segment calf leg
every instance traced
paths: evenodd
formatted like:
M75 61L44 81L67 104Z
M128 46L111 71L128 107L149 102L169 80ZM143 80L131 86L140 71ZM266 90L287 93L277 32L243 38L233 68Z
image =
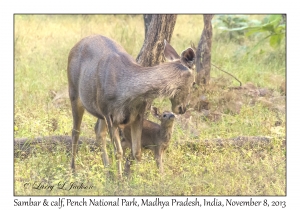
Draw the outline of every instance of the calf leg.
M163 155L163 151L159 146L156 150L155 148L155 160L160 173L162 174L164 172L163 167L162 159Z
M126 159L124 170L125 175L130 176L131 172L131 168L130 170L132 160L134 159L132 155L130 153L129 155Z

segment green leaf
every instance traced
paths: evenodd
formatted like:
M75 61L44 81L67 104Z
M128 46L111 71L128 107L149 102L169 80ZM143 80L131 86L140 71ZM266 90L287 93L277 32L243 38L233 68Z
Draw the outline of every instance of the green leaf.
M269 22L270 20L270 23L276 27L280 22L282 18L282 15L270 15Z
M230 31L230 29L229 29L225 26L219 26L218 29L228 31Z
M249 24L253 26L257 26L262 25L262 22L258 20L251 20L250 19Z
M269 42L271 47L275 48L279 46L281 42L282 36L281 34L275 34L273 35L272 35Z
M278 34L285 34L285 27L286 29L285 25L279 25L279 26L275 28L275 33Z
M227 30L230 31L243 31L248 29L249 27L248 26L244 26L244 27L235 28L229 29Z
M248 28L248 32L244 35L249 36L255 33L260 32L262 31L261 27L262 28L261 26L256 26L258 27L250 27Z
M274 32L274 25L270 23L268 24L267 24L263 26L262 26L261 30L262 28L262 31L265 31Z

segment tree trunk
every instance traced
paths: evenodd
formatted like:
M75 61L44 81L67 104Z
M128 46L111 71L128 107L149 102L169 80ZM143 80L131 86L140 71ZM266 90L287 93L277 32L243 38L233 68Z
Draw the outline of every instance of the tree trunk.
M212 26L211 21L214 15L203 15L204 21L204 27L196 52L196 60L195 62L197 75L196 78L196 83L199 85L203 85L208 84L210 79L211 59L211 54L212 34Z
M286 22L286 14L282 14L282 19L285 24Z
M151 22L152 16L151 14L145 14L144 16L143 14L144 22L145 32L145 36L144 40L146 40L148 30Z
M147 29L147 25L146 20L148 21L150 17L145 15L144 14L145 28L145 33L146 31L144 43L139 54L138 55L136 61L143 66L153 66L158 64L164 61L163 51L164 47L164 38L170 43L171 37L175 26L177 15L151 15L151 21Z

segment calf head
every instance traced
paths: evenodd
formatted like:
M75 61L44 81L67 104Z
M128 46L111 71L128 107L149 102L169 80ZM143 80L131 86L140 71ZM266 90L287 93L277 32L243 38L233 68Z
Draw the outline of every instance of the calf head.
M152 115L161 121L161 127L172 127L175 119L175 117L174 113L167 111L165 111L162 113L161 114L157 107L151 107L151 111Z

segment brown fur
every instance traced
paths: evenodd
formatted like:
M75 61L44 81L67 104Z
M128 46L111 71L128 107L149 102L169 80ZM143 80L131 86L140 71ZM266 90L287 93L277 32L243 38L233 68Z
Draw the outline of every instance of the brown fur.
M158 167L161 173L163 173L163 165L162 160L164 151L166 150L170 143L171 137L173 130L173 126L175 115L171 112L166 111L161 114L158 112L157 108L153 107L151 111L153 115L161 121L160 125L157 124L148 120L143 120L143 124L141 141L141 145L143 148L152 150ZM131 131L130 126L125 126L122 132L123 136L121 143L124 152L127 148L131 148L132 143L131 136ZM125 169L128 173L129 171L130 164L127 164L128 168Z
M147 104L151 104L152 100L158 97L170 98L172 105L172 111L176 113L183 114L186 110L186 99L193 81L193 75L189 67L194 59L194 51L190 48L182 52L181 58L176 52L166 41L165 44L165 57L171 59L171 62L151 67L143 67L136 63L134 59L116 42L106 37L99 35L93 35L85 38L78 42L71 50L69 54L68 67L69 96L71 101L73 119L72 144L72 158L71 167L75 172L75 159L82 117L85 109L99 119L95 127L96 136L98 144L101 145L102 159L105 166L109 165L109 160L107 155L105 135L108 129L112 142L114 143L118 165L119 175L121 176L122 169L121 165L123 153L117 128L127 125L131 125L132 144L132 148L135 159L141 160L141 137L143 117Z

